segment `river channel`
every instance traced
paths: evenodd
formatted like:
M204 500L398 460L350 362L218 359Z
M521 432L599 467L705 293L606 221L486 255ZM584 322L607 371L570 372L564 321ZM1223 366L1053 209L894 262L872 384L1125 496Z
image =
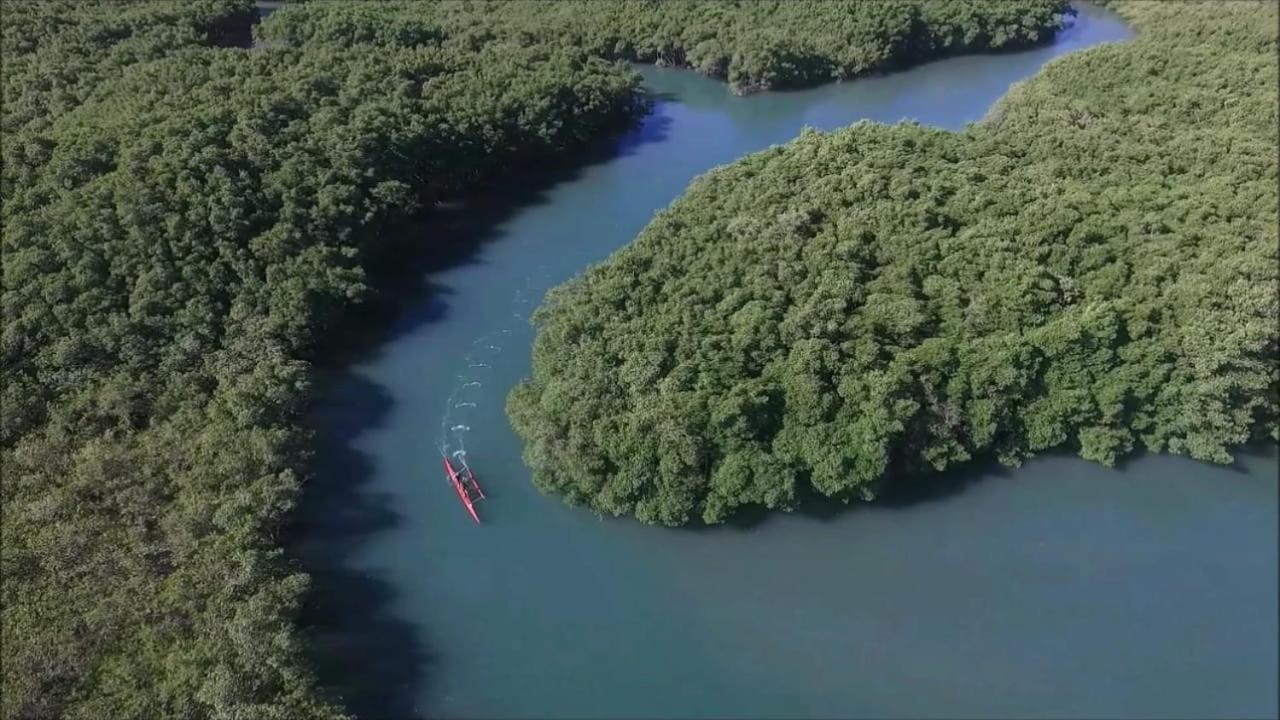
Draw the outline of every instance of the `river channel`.
M545 292L627 243L699 173L796 136L806 125L829 131L858 121L916 121L953 130L980 119L999 96L1056 57L1131 34L1113 13L1084 5L1075 23L1050 45L1020 53L950 59L890 75L803 91L735 97L719 82L686 71L641 68L655 111L605 156L520 203L467 224L469 255L423 276L374 346L326 379L313 419L320 438L315 477L304 493L292 554L315 581L306 618L322 680L361 717L598 717L1179 716L1276 715L1277 457L1273 448L1242 454L1235 467L1217 467L1173 457L1139 457L1114 470L1064 456L1044 456L1015 471L983 466L949 474L936 492L900 502L748 518L722 527L674 530L597 517L535 491L504 413L505 395L529 370L532 330L527 319ZM478 508L484 522L475 526L442 475L437 447L466 451L489 496Z

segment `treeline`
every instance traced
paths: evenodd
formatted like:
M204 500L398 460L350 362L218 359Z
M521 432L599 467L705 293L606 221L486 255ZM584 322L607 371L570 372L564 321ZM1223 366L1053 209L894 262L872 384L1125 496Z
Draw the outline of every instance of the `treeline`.
M258 48L238 49L253 11L251 0L45 0L5 3L2 41L3 93L0 182L3 264L0 414L3 713L6 718L205 717L297 718L340 714L314 687L292 618L308 581L280 555L276 536L299 491L310 439L297 427L317 338L333 334L352 307L370 294L367 262L385 250L386 229L437 200L481 193L502 169L561 158L641 114L636 76L617 59L674 60L653 50L695 20L701 28L672 42L723 45L726 74L757 86L796 76L784 52L734 76L730 66L756 46L753 23L767 24L776 44L789 35L805 53L850 52L848 38L867 38L862 54L835 59L852 72L920 59L912 43L936 34L940 53L1009 46L1052 32L1054 3L745 5L460 3L313 3L279 10L257 29ZM616 22L633 47L576 46L586 32L603 39ZM939 31L921 34L921 22L938 22Z
M497 34L523 43L584 49L592 55L610 59L688 67L729 82L739 92L807 86L889 70L963 52L1014 49L1050 40L1069 10L1067 0L909 0L865 2L722 0L651 0L544 2L419 2L347 3L312 0L315 5L325 4L324 13L296 14L286 23L271 23L273 37L295 40L322 37L346 43L356 38L401 44L431 42L443 38L465 37L481 43Z
M596 510L663 524L721 520L742 505L790 508L803 488L844 500L873 498L886 481L903 483L983 455L1012 465L1038 452L1061 447L1107 465L1140 447L1228 463L1232 448L1262 434L1277 437L1280 383L1277 378L1277 7L1274 3L1118 4L1140 32L1133 42L1099 47L1055 62L1005 97L984 123L959 132L864 123L828 135L815 132L702 177L627 248L550 295L538 313L532 377L512 392L508 409L539 487Z

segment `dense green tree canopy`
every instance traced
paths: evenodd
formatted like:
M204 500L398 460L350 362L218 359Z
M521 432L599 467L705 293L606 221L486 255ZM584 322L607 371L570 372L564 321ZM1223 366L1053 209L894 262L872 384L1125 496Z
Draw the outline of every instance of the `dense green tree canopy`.
M1275 4L1121 5L1138 25L1139 38L1060 59L1004 98L984 123L959 132L864 123L831 134L811 133L703 176L625 250L550 294L537 316L533 376L511 393L509 410L539 487L600 511L664 524L720 520L744 504L789 508L803 487L840 499L871 498L885 477L907 478L990 454L1009 463L1060 446L1107 464L1140 446L1221 462L1257 432L1275 432L1277 412L1277 12Z
M6 25L4 144L4 414L4 713L6 717L294 717L328 712L313 696L289 623L306 578L285 568L273 536L296 493L306 445L294 423L307 387L307 358L312 340L366 290L361 265L388 224L437 199L474 191L497 167L564 152L633 117L638 108L633 73L569 48L495 42L471 48L325 44L249 51L214 47L198 29L201 8L175 3L128 6L74 3L47 17L42 6L18 6L17 31Z
M814 82L888 68L942 54L1013 46L1049 37L1061 1L760 4L315 2L278 11L256 31L262 43L253 50L237 47L253 11L250 0L43 0L4 3L0 182L3 264L0 444L3 511L3 715L7 718L207 717L294 718L339 713L320 698L303 663L292 616L308 581L282 558L275 535L297 496L309 440L297 426L315 341L368 293L367 262L383 249L384 229L437 200L481 193L495 170L564 155L639 114L636 75L615 60L686 62L748 88Z
M850 78L962 52L1012 49L1050 39L1068 10L1066 0L916 0L841 3L819 0L651 0L540 2L348 3L311 0L325 11L291 15L269 25L274 39L296 40L322 38L343 43L368 40L396 44L419 44L445 38L481 42L496 35L520 42L582 49L604 58L690 67L727 81L739 91L802 86Z

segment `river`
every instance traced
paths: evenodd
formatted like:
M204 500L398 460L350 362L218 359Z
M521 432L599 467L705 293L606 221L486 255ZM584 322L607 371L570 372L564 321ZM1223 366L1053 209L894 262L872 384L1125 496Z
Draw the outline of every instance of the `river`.
M1276 715L1277 457L1273 449L1245 455L1231 468L1166 457L1140 457L1113 471L1069 457L1047 456L1014 471L985 466L947 475L937 492L896 503L749 518L722 527L674 530L597 517L535 492L504 413L505 395L528 372L532 333L527 317L545 292L624 245L700 172L794 137L805 126L831 130L865 118L889 123L908 118L953 130L981 118L998 96L1056 56L1130 34L1114 14L1085 5L1075 25L1047 47L1021 53L948 59L896 74L802 91L735 97L721 83L685 71L642 68L655 111L607 155L511 208L473 218L466 231L473 252L423 276L372 348L326 379L313 419L320 435L317 475L304 494L292 554L315 581L306 615L322 680L364 717L1055 716ZM474 526L441 474L437 444L466 449L490 497L478 505L485 524Z

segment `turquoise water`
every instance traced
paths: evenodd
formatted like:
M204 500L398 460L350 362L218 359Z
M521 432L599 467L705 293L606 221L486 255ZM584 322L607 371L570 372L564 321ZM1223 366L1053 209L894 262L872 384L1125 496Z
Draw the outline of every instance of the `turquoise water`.
M1108 12L1087 8L1053 46L1023 53L953 59L889 76L804 91L736 97L715 81L684 71L643 69L657 102L652 115L601 159L513 206L476 210L447 226L475 251L422 276L374 347L330 378L314 418L321 436L316 477L304 496L294 554L315 579L310 620L323 678L351 709L367 717L582 717L1096 715L1276 714L1276 454L1249 455L1232 469L1172 458L1148 456L1115 471L1069 458L1042 458L1015 472L981 468L948 476L943 490L908 501L839 511L825 507L700 530L656 529L575 510L534 491L503 411L506 393L528 370L532 334L527 318L545 292L626 243L698 173L795 136L805 125L830 130L865 118L890 123L907 118L951 129L979 119L1007 88L1059 55L1129 34ZM475 527L442 476L437 446L467 451L489 496L477 507L485 524Z

